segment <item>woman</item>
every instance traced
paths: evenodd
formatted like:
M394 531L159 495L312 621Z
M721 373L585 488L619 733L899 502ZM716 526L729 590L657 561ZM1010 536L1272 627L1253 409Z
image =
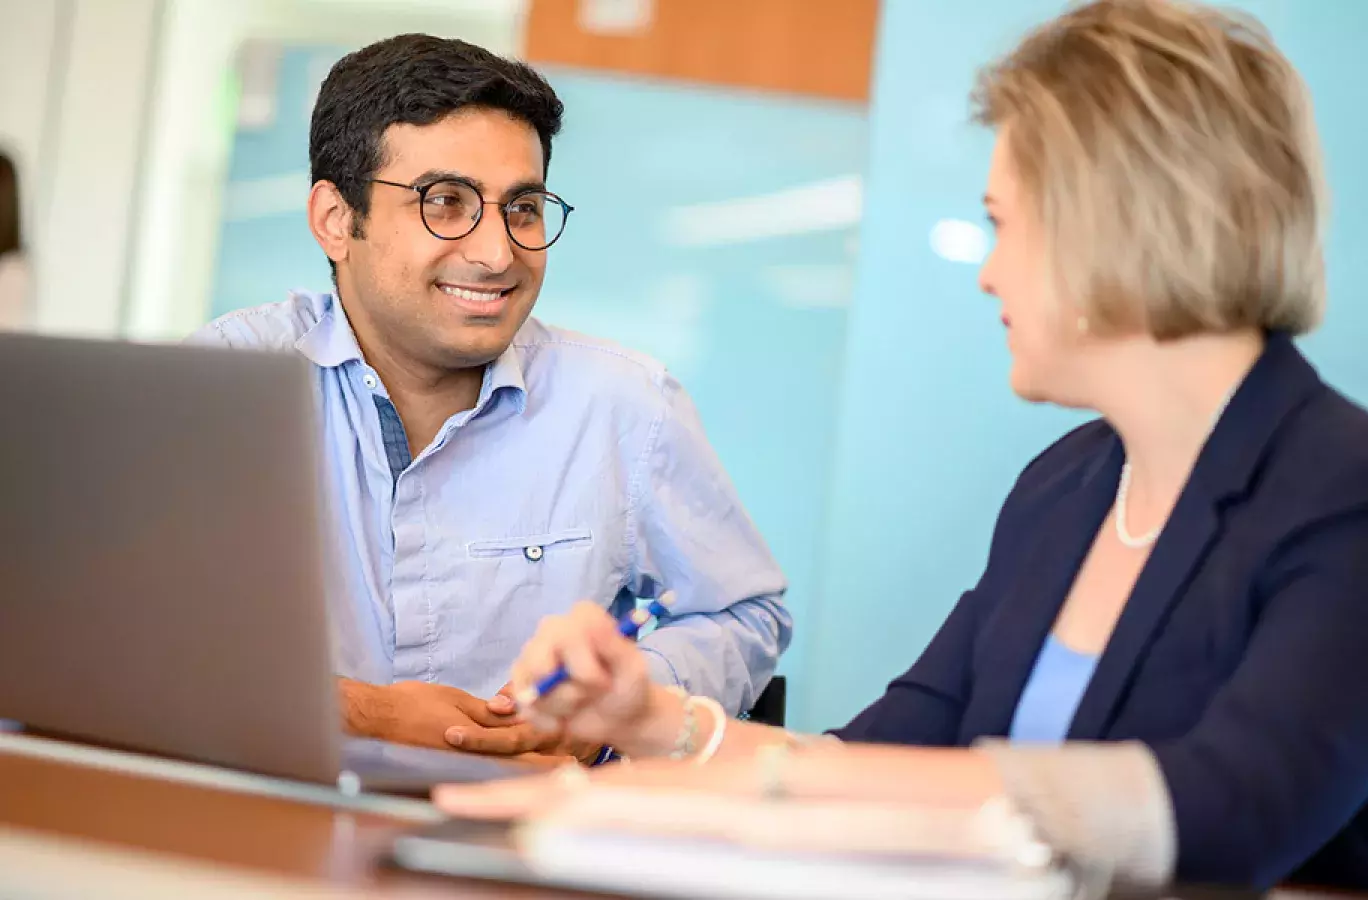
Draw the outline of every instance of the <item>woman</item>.
M13 162L4 153L0 153L0 331L20 329L29 325L31 307L29 270L23 252L20 225L20 202L17 175Z
M1368 708L1358 693L1368 681L1368 415L1322 383L1291 342L1321 317L1324 289L1318 152L1308 103L1296 72L1257 27L1212 10L1156 0L1100 0L1050 22L980 77L977 117L998 131L985 200L998 240L980 275L982 289L999 300L1012 358L1011 387L1025 399L1096 410L1102 417L1064 437L1027 467L1003 506L982 581L962 598L916 664L837 735L844 746L818 744L788 755L758 750L790 742L783 732L721 718L710 704L648 684L644 662L595 606L543 624L513 672L520 690L564 662L573 680L529 706L532 721L612 744L629 757L712 757L701 768L630 766L597 777L635 781L669 780L728 792L780 787L785 794L975 804L1006 793L1058 848L1138 884L1176 879L1267 885L1291 876L1325 885L1368 888ZM440 791L438 801L455 813L499 815L545 799L545 782Z

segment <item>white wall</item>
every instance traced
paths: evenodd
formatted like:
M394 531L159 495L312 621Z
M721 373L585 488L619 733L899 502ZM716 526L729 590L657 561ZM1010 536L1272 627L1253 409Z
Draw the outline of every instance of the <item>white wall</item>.
M45 207L45 172L39 168L51 105L50 83L60 19L66 18L73 4L64 0L48 2L23 2L19 0L0 0L0 145L14 160L19 172L25 240L35 246L38 242L40 214Z
M19 0L3 0L0 4L0 139L26 163L36 159L41 142L47 97L47 86L54 37L59 11L71 4L62 2L28 3Z
M143 180L140 192L141 217L131 265L127 330L134 337L157 338L188 332L199 319L195 300L207 294L212 273L214 239L233 132L224 117L225 94L235 49L254 18L263 15L266 4L258 0L229 3L206 0L173 0L169 8L149 123L146 165L149 176Z
M115 333L119 327L121 289L124 282L148 86L162 0L49 0L45 2L0 2L0 135L16 152L26 213L24 227L34 262L38 327L45 331L98 335Z
M238 47L249 38L280 42L357 45L406 30L456 34L502 53L515 53L520 45L524 0L0 0L0 145L12 153L20 170L26 237L34 256L38 327L44 331L92 336L123 335L153 339L178 337L203 321L212 277L222 191L233 134L228 92Z
M121 325L121 307L134 215L135 186L142 168L143 139L154 55L163 0L76 0L66 49L64 76L50 86L57 94L53 141L41 164L48 169L49 184L39 232L37 325L43 331L98 336L117 334Z

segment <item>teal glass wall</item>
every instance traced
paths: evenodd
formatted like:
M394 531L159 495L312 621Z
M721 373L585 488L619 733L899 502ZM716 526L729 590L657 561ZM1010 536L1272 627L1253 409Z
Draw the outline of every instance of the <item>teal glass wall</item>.
M789 604L803 634L815 596L845 339L845 317L853 293L855 242L868 129L864 107L747 93L716 91L554 72L551 79L567 106L566 130L553 155L551 184L577 208L565 237L556 247L537 314L547 321L624 343L664 361L691 392L716 450L790 580ZM803 690L807 645L800 637L781 664L798 694Z
M212 318L237 309L282 300L291 289L328 290L331 285L328 263L308 230L305 205L310 188L308 158L309 121L314 95L329 66L346 51L339 48L282 48L269 119L253 127L239 127L234 138L224 199L210 309Z

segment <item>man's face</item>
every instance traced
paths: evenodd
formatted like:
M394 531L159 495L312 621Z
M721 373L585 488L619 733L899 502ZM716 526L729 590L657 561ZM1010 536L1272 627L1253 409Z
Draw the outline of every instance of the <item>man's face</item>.
M510 239L499 206L528 189L542 186L544 167L542 148L535 129L499 110L466 109L428 126L393 125L384 133L382 163L374 178L403 185L420 185L443 178L462 178L475 185L488 203L474 231L457 240L441 240L425 228L418 192L388 185L372 183L370 212L362 226L363 238L348 237L345 258L338 263L338 286L361 345L368 355L383 355L400 365L445 371L483 366L501 355L532 311L545 276L546 250L528 251Z

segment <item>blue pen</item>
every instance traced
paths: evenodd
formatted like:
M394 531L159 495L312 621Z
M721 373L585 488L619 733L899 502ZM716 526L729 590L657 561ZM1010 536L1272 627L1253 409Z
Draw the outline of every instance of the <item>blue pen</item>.
M621 618L618 627L619 633L625 638L634 638L638 633L651 619L664 615L675 600L674 591L666 591L643 608L636 608ZM570 678L565 666L561 666L530 689L519 694L517 698L518 705L525 708Z

